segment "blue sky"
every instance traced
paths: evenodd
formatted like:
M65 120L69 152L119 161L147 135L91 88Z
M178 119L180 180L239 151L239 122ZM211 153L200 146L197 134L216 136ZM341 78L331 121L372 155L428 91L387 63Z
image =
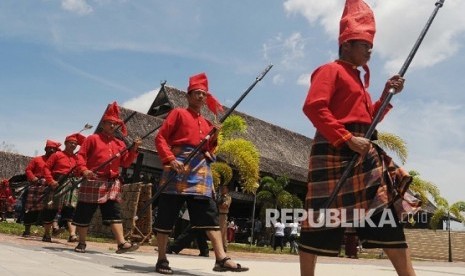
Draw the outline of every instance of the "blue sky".
M26 155L42 154L46 138L63 141L66 135L80 130L85 123L96 124L108 103L115 101L126 107L146 113L163 79L169 85L185 90L189 76L201 72L207 72L211 90L224 105L231 106L269 63L275 64L269 73L239 106L238 110L312 138L315 130L301 110L309 85L309 75L318 65L334 60L337 54L337 40L339 19L343 8L344 0L293 0L221 1L215 0L167 1L145 0L1 0L0 6L0 91L2 98L0 112L0 141L14 147L17 152ZM450 202L465 200L465 108L465 81L462 68L465 63L465 2L461 0L446 0L407 73L405 91L392 99L394 108L377 129L400 135L407 143L409 155L405 168L417 170L424 179L435 183ZM372 71L371 94L377 99L387 78L398 72L424 25L434 9L435 0L367 0L375 12L377 27L374 52L370 65Z

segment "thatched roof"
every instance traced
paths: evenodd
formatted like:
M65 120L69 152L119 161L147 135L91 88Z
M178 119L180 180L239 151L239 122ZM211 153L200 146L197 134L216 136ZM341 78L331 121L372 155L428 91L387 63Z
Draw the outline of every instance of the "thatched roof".
M307 178L308 165L308 161L311 139L299 134L261 120L240 112L235 111L232 113L240 116L246 120L248 128L244 138L253 142L261 154L260 165L260 171L276 175L285 175L294 180L305 183ZM164 118L171 109L178 107L187 107L186 92L165 85L165 89L160 91L149 110L148 114L156 117ZM207 118L212 119L214 115L205 108L201 111Z
M27 166L32 158L27 156L22 155L13 153L0 151L0 179L9 179L15 175L24 174Z

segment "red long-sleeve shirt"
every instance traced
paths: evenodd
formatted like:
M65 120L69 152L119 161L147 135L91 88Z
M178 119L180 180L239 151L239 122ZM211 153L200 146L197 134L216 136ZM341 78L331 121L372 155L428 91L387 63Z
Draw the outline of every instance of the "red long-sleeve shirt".
M345 129L344 124L355 123L363 123L370 124L374 116L381 105L383 101L379 100L373 104L370 96L360 78L360 71L353 65L340 60L323 65L318 68L312 73L311 80L311 85L303 107L303 111L313 124L318 131L334 146L339 146L350 139L352 135L349 131ZM384 115L393 107L389 105L384 114Z
M35 177L39 178L43 177L43 172L45 165L46 167L46 162L48 158L47 156L43 155L44 156L39 156L32 159L26 168L25 171L26 176L28 181L32 181Z
M157 151L162 162L166 164L175 159L175 157L171 149L174 146L191 146L196 147L206 135L210 132L213 127L212 123L207 120L200 114L188 108L175 108L168 115L158 133L155 139L155 143ZM205 145L204 150L213 151L217 144L217 139L214 137Z
M115 178L119 176L119 167L129 167L139 153L132 150L124 152L120 157L115 159L107 165L97 171L96 170L100 165L108 160L125 148L126 146L124 142L114 137L111 137L103 133L97 133L87 137L83 144L82 144L78 153L78 172L81 173L86 170L90 170L97 174L101 178Z
M57 174L64 175L68 174L72 169L76 167L77 163L77 157L74 153L70 153L63 151L59 151L54 153L50 156L46 162L46 166L44 168L44 177L47 183L51 183L54 181L59 179L54 179L53 175Z

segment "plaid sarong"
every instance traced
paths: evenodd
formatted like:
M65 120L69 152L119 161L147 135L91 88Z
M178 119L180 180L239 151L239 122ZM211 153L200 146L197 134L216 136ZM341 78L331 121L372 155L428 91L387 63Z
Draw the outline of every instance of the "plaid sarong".
M47 186L43 185L40 185L31 183L28 188L28 192L25 206L25 210L28 211L40 211L44 209L44 204L45 200L41 200L39 203L39 198L42 196L44 191Z
M114 200L118 202L122 201L121 193L122 189L122 185L120 180L117 178L113 180L100 179L96 180L84 180L81 184L78 194L78 202L95 203L101 204L110 200Z
M393 203L399 220L403 214L415 212L419 210L420 201L405 193L412 179L406 171L396 165L388 155L374 143L372 148L363 159L359 158L333 203L328 209L338 209L345 214L345 222L352 222L354 218L354 209L367 211L375 208L375 214ZM345 144L338 148L331 145L321 134L317 132L312 144L309 164L308 183L308 188L305 203L305 210L314 210L313 221L317 220L319 213L319 209L323 207L337 184L347 165L355 153ZM353 135L363 137L369 126L362 124L352 124L346 127ZM302 224L302 231L315 230L310 228L306 219Z
M175 194L192 195L212 197L213 188L213 180L210 165L210 161L205 158L204 154L199 152L186 167L185 173L177 174L173 181L166 183L175 173L168 165L164 167L162 176L160 182L160 186L164 185L168 185L162 193ZM184 147L173 147L172 151L175 155L178 161L183 162L192 151L193 147L186 146Z

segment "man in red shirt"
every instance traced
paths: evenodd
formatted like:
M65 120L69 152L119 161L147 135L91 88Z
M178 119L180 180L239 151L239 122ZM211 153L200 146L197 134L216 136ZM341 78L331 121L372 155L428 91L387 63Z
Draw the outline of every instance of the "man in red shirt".
M12 212L12 207L15 203L15 199L12 194L11 190L9 186L9 182L7 179L3 179L0 183L0 222L6 220L7 214L7 213Z
M404 171L395 165L385 153L364 136L389 89L393 88L398 92L402 91L404 80L398 74L388 80L380 100L373 103L367 90L369 83L369 72L367 63L370 58L375 31L374 15L369 6L361 0L347 0L340 24L339 49L339 60L321 66L313 72L309 91L302 110L317 129L311 148L308 183L308 188L305 205L306 210L315 212L314 218L318 218L318 212L324 205L353 155L357 152L361 157L334 202L329 208L338 210L347 214L347 222L354 222L360 220L352 215L354 210L375 210L372 220L376 226L366 225L355 228L364 248L383 248L390 259L399 275L415 275L410 258L402 226L395 220L395 225L385 224L381 227L377 227L382 219L381 214L387 210L396 216L396 211L392 207L393 196L389 193L392 183L410 183L411 177ZM320 228L312 223L319 221L305 219L302 224L299 248L301 275L314 275L317 255L337 256L345 230L342 225L330 227ZM362 81L358 67L362 67L366 73Z
M98 207L100 208L103 222L110 225L114 236L118 244L117 253L122 253L137 250L138 246L125 240L123 230L120 206L122 184L120 178L119 167L129 167L138 155L138 148L143 141L139 138L135 138L133 147L121 154L119 153L126 148L125 143L115 137L115 131L119 125L123 136L127 135L126 127L123 122L119 117L119 109L117 103L113 102L108 108L102 119L101 132L88 136L82 145L78 153L78 170L86 180L81 185L79 189L78 200L75 213L73 220L73 224L77 226L77 231L79 238L79 242L75 249L76 252L85 253L87 232L93 215ZM105 166L99 169L99 166L116 155L119 156Z
M173 274L166 256L168 237L183 205L186 201L192 229L205 229L214 249L216 261L213 271L247 271L248 269L233 262L224 251L218 220L218 209L213 198L213 184L210 165L211 161L211 153L217 145L217 136L214 135L190 163L184 166L183 162L192 151L212 129L215 126L201 115L201 108L206 104L212 112L216 113L219 104L209 91L207 76L202 73L190 77L187 92L188 107L173 109L163 123L155 139L155 144L160 158L165 167L160 186L167 185L159 199L157 218L153 229L157 232L158 252L158 259L155 267L155 271L162 274ZM174 173L176 176L173 182L165 183Z
M43 191L46 187L43 173L45 168L47 159L54 153L60 150L61 143L56 142L51 140L47 140L45 148L45 155L39 156L32 159L26 168L25 172L27 179L30 183L30 184L25 193L27 197L26 203L24 208L25 212L23 222L25 229L22 235L23 237L27 237L30 235L30 231L31 225L36 224L40 213L43 209L43 202L38 202L38 200L42 195Z
M76 170L77 164L77 157L74 152L77 146L82 144L86 137L79 133L75 133L66 137L64 142L65 150L56 152L49 157L44 168L44 176L46 183L51 189L56 189L60 181L64 182L68 179L61 179L64 177L71 178ZM68 199L70 195L64 195L60 200L53 202L53 206L46 206L42 213L42 220L44 227L44 234L43 241L47 242L51 242L51 237L50 232L52 228L52 225L59 210L62 210L62 218L68 222L68 230L70 233L69 241L73 242L77 240L75 229L75 226L71 224L73 213L74 215L74 207L68 206L63 206L63 200ZM53 197L54 193L52 192L48 194ZM48 198L45 199L48 203Z

